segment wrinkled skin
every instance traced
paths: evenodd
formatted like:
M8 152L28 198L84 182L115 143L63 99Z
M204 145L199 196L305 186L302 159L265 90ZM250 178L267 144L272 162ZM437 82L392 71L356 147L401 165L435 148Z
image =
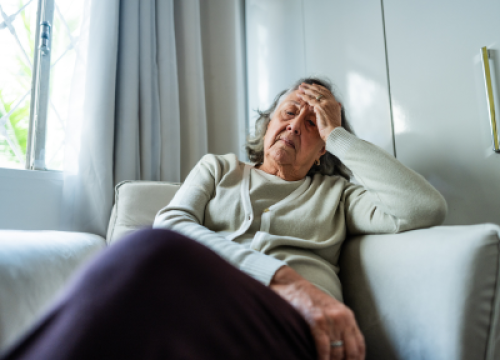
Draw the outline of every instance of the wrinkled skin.
M260 169L289 181L293 181L303 179L315 161L326 152L325 143L332 130L341 125L341 105L327 89L321 86L302 84L299 89L289 94L281 103L271 118L264 140L264 161ZM342 303L317 288L288 266L283 266L275 274L269 287L286 300L303 316L310 326L316 345L319 360L361 360L365 358L365 343L352 311ZM340 340L345 344L341 347L330 347L331 342ZM323 95L320 100L315 100L319 95Z
M347 306L317 288L288 266L283 266L276 272L269 287L291 304L305 319L308 323L315 341L319 360L338 360L342 359L361 360L365 358L365 342L357 324L353 313ZM343 347L331 347L330 342L341 340L345 343Z
M327 89L318 85L308 85L304 84L288 95L280 104L274 113L268 125L264 141L264 161L260 169L289 181L293 181L303 179L315 161L319 159L326 151L325 142L332 130L341 125L341 118L340 114L341 106ZM320 94L324 97L319 100L315 99Z

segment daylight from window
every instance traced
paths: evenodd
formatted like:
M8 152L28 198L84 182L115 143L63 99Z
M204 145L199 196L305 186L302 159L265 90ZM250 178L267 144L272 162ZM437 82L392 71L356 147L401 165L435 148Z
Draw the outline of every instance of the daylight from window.
M0 57L0 167L16 168L21 169L25 168L29 126L33 60L35 53L36 15L38 0L0 0L0 46L2 50ZM78 42L84 0L54 0L54 17L51 25L51 65L49 98L46 137L45 162L47 169L62 170L64 158L64 138L69 106L72 75L77 54L75 49Z
M36 1L2 0L0 4L0 46L2 50L0 57L0 167L24 168L29 122L32 69L34 51L36 24Z

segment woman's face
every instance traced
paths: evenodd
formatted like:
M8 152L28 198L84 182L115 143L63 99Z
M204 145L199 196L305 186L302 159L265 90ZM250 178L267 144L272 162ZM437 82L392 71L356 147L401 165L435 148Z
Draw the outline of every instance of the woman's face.
M316 117L312 107L302 100L298 95L298 90L295 90L284 99L275 111L268 125L264 141L264 165L290 166L296 174L303 174L304 177L317 159L326 152L324 143L319 134L316 124Z

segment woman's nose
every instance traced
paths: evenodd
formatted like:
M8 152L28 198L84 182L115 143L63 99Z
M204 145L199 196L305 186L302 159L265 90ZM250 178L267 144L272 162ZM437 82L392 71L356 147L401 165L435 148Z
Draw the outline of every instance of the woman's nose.
M287 126L286 129L296 135L300 135L301 133L300 124L300 120L298 119L294 119L296 120L292 120Z

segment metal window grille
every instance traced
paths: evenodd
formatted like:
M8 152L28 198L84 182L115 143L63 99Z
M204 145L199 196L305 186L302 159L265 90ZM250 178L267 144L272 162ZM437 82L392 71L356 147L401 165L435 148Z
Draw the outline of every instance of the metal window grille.
M35 170L62 169L62 161L64 148L65 114L64 108L69 102L60 95L69 93L68 68L77 55L76 48L81 13L75 13L74 8L82 9L77 4L82 5L85 0L13 0L0 3L0 41L7 38L13 46L4 49L6 53L16 51L19 62L24 69L31 69L31 88L18 89L9 101L3 101L2 88L10 84L0 84L0 154L9 152L12 162L29 169ZM33 8L37 7L36 18L33 24L34 46L23 41L23 28L19 23L26 25L25 11ZM27 106L29 101L29 119L26 114L24 134L19 135L19 120L19 109ZM62 77L67 83L60 83ZM25 143L18 138L25 139ZM63 74L58 76L58 71Z

